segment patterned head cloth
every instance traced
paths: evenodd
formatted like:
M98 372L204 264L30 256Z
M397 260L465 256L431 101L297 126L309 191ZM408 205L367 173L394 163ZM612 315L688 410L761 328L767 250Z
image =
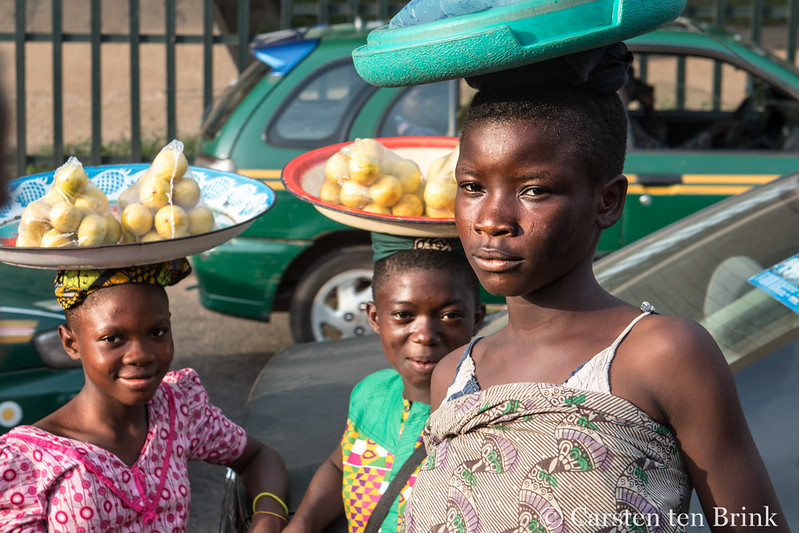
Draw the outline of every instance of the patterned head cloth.
M371 238L373 253L373 262L377 262L395 253L403 250L426 249L431 249L441 251L454 252L464 254L459 238L419 237L412 237L398 236L373 232Z
M55 280L55 293L58 303L65 309L73 308L82 304L88 295L100 289L125 284L145 284L156 285L164 287L174 285L186 277L191 273L191 266L186 258L156 264L96 270L60 270L57 274Z

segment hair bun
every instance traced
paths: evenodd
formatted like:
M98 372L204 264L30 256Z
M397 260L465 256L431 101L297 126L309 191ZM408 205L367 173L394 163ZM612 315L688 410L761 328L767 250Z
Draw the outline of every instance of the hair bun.
M467 83L474 88L480 90L492 88L505 88L521 86L564 83L595 92L608 94L616 92L626 85L628 79L627 70L633 59L633 55L622 41L607 46L570 54L515 68L466 78Z

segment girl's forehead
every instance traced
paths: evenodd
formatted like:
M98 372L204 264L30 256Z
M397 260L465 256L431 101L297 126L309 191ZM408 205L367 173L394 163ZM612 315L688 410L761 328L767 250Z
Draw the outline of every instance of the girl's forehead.
M456 288L466 284L464 276L457 272L447 270L435 269L406 269L404 270L394 270L389 274L388 283L384 284L382 292L390 297L392 293L401 289L404 290L424 287L422 292L427 293L432 292L436 294L448 294L459 292Z

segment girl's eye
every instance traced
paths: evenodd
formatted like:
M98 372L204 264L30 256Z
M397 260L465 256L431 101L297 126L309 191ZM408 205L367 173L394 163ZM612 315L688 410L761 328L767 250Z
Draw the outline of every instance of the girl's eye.
M532 187L528 187L522 191L522 196L540 196L546 193L546 192L543 188L535 186L530 186Z
M462 313L453 311L451 312L447 312L442 315L442 319L449 320L457 320L462 319L464 315Z
M153 338L154 337L159 338L164 336L167 332L168 330L165 328L157 328L152 331Z
M405 311L396 311L392 313L392 316L398 319L407 319L412 317L412 313Z
M112 344L116 344L120 342L122 338L117 335L106 335L100 339L101 341Z
M478 183L467 181L458 183L458 187L465 192L470 193L478 193L482 191L482 187Z

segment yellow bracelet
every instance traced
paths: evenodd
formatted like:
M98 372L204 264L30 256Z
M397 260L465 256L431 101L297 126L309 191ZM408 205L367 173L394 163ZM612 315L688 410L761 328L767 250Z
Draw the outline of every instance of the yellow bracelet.
M270 492L261 492L254 498L253 503L253 512L256 513L256 505L259 499L264 496L269 497L275 500L282 507L284 511L286 516L288 516L289 512L288 508L285 502L280 498L276 495Z
M253 515L254 516L260 514L265 514L277 517L284 521L287 525L288 519L285 517L279 514L273 512L267 511L255 511Z

